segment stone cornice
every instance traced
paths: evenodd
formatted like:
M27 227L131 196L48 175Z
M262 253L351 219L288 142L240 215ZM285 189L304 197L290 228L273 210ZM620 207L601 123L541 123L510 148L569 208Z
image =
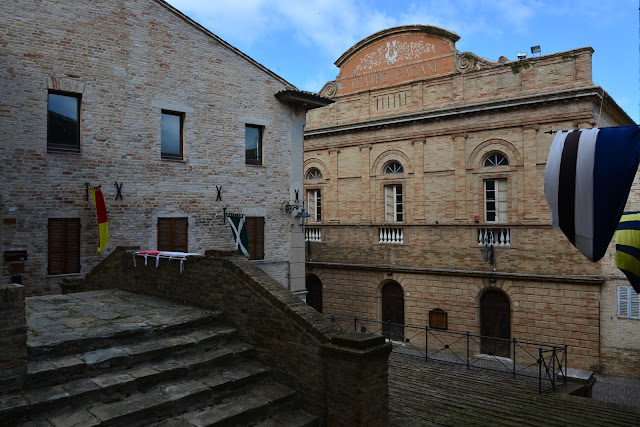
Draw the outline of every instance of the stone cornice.
M310 261L306 261L306 267L320 267L378 271L400 273L410 273L453 276L476 277L478 278L523 281L530 281L557 282L581 284L591 286L601 286L605 281L605 276L552 275L517 273L465 270L443 269L381 264L360 264Z

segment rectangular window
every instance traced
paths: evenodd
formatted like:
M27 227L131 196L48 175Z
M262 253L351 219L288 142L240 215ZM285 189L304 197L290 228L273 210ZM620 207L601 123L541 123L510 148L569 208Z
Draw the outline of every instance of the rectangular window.
M264 237L265 221L264 217L245 217L245 225L247 233L249 257L252 260L264 259Z
M263 127L254 125L247 124L245 127L245 144L246 164L253 164L262 165L262 141Z
M50 218L48 221L48 275L72 274L80 272L80 218Z
M161 117L161 157L167 159L172 159L183 160L183 137L184 115L183 113L162 110Z
M630 286L618 286L618 317L627 318L640 319L640 295Z
M47 149L65 151L80 152L80 110L81 98L80 94L67 94L52 92L48 92L48 99L47 143Z
M484 180L485 204L485 222L507 222L507 179L495 179L493 180Z
M307 200L308 212L310 216L309 221L313 223L317 223L321 222L321 189L315 189L313 190L307 190Z
M398 222L403 222L403 208L402 185L387 185L385 188L385 220L387 223Z
M157 250L162 251L188 252L188 217L179 217L177 218L158 218L157 229L158 233L157 246Z

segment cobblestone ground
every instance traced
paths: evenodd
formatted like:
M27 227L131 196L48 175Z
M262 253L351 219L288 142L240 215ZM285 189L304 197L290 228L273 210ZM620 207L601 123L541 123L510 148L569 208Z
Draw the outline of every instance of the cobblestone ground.
M558 391L538 394L538 379L520 377L515 378L503 373L471 369L440 362L426 363L422 360L392 353L389 360L390 424L396 426L424 426L435 425L458 426L466 425L571 426L638 426L640 422L640 408L614 404L592 399L568 395L568 389L562 388ZM570 388L577 388L577 383Z
M620 377L596 375L597 379L592 392L592 398L601 401L622 404L640 408L640 380ZM638 423L640 426L640 417Z

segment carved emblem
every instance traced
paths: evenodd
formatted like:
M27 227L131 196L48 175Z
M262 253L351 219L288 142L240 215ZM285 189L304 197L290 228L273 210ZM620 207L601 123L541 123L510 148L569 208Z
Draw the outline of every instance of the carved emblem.
M386 45L381 46L376 50L366 55L360 59L360 63L356 66L355 71L359 71L370 70L383 64L390 65L394 64L402 60L418 59L425 54L431 52L435 52L435 45L423 41L415 42L401 42L396 40L386 41Z

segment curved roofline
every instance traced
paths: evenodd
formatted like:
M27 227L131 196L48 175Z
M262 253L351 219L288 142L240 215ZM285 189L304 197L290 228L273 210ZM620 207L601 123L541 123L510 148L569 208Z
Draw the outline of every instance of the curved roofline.
M351 56L368 44L393 34L408 32L421 32L434 35L439 35L456 42L460 39L460 36L455 33L440 27L428 25L404 25L390 28L380 31L369 36L354 45L343 54L334 64L339 67Z

